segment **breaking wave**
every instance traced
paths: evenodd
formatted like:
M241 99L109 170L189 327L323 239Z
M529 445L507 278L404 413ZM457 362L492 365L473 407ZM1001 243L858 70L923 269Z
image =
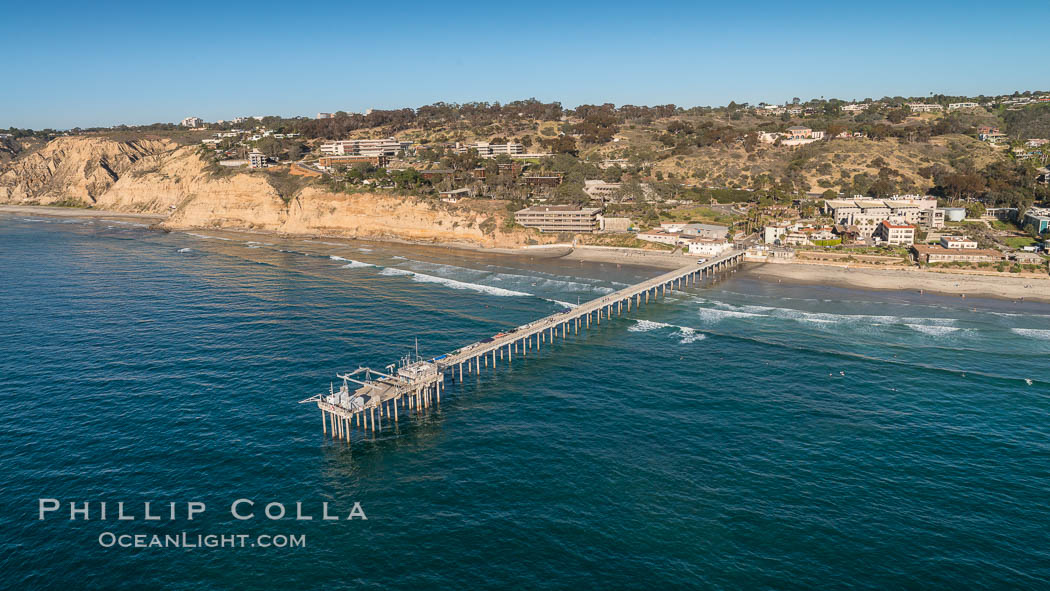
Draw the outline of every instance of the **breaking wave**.
M631 332L647 332L660 329L676 329L672 336L680 337L680 344L686 344L705 339L706 335L692 328L665 323L639 319L630 327L627 330Z
M1038 329L1016 328L1009 329L1016 334L1032 338L1046 340L1050 340L1050 329Z
M532 296L533 294L479 284L471 283L433 276L407 270L387 267L380 271L380 275L395 276L410 276L413 281L424 283L433 283L443 285L455 289L468 290L486 294L504 297L525 296Z
M757 305L736 305L723 302L696 298L699 302L710 305L699 308L701 318L709 322L717 322L732 318L746 318L763 317L785 319L819 325L848 324L861 324L870 326L885 325L904 325L929 334L945 334L954 330L937 331L937 328L952 328L958 321L954 318L932 317L905 317L889 315L849 314L840 314L821 312L809 312L792 308ZM926 327L932 329L928 331L916 327Z
M330 255L329 258L335 261L345 262L348 263L344 265L340 268L359 268L376 267L377 265L372 264L354 260L334 255Z
M906 323L905 326L921 333L933 336L943 336L960 331L961 329L957 327L938 325L930 325Z

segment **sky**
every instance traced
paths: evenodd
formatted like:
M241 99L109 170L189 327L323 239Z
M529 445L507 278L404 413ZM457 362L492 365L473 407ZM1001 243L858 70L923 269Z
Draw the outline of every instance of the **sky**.
M67 128L178 121L193 114L209 121L251 115L314 116L318 112L414 107L435 102L508 101L533 97L571 107L591 103L697 106L745 102L783 103L795 97L857 99L899 96L996 94L1050 88L1050 62L1046 41L1050 27L1050 1L1019 0L1004 4L958 0L855 2L694 1L518 2L247 2L6 2L0 6L4 58L0 58L0 127Z

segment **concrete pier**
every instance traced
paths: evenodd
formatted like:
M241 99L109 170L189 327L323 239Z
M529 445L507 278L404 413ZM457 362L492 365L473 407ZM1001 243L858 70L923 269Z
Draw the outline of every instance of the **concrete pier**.
M407 412L422 413L439 403L446 373L455 381L463 382L465 363L467 374L480 375L483 363L487 369L490 359L494 372L498 360L503 362L505 346L508 365L513 359L513 353L519 350L523 358L531 348L539 353L543 342L554 343L557 336L565 340L573 328L575 334L591 328L591 315L595 315L595 328L600 327L603 314L608 319L630 311L650 302L650 294L655 298L697 283L712 274L729 268L742 262L744 254L741 250L732 252L694 265L687 266L505 332L431 359L422 359L418 354L407 356L380 371L365 367L337 376L343 381L338 391L331 387L329 393L312 396L300 403L316 403L322 414L322 432L349 441L354 430L375 434L382 432L382 416L390 418L392 408L394 425L398 422L398 404ZM351 383L356 385L351 392Z

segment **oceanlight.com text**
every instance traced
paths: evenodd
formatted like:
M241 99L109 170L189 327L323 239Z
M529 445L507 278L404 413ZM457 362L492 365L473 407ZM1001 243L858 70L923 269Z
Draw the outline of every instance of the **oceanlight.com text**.
M98 538L99 545L105 548L131 548L142 549L165 548L202 548L206 549L225 548L298 548L306 546L306 534L262 534L258 535L242 534L193 534L186 532L174 534L119 534L111 532L102 532Z

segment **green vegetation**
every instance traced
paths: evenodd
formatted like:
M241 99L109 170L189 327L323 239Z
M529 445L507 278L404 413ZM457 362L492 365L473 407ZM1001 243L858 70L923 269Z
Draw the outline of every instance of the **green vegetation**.
M268 182L275 190L285 203L290 202L303 188L311 183L311 179L304 177L290 174L286 171L280 170L267 170L254 173L255 174L263 174Z
M92 207L90 204L78 198L71 197L67 197L52 203L50 205L58 207L81 208L88 208Z
M635 237L631 234L592 234L590 235L582 235L577 238L582 244L626 248L642 248L650 250L672 251L676 249L671 245L640 240Z
M832 239L830 240L814 240L812 241L814 245L824 247L829 247L841 245L842 241L841 239Z
M731 224L742 219L742 216L737 216L719 212L709 207L680 207L667 210L661 212L661 218L667 221L697 223Z
M1012 248L1019 249L1028 246L1034 245L1038 243L1036 240L1030 237L1007 237L1002 239L1003 243Z

